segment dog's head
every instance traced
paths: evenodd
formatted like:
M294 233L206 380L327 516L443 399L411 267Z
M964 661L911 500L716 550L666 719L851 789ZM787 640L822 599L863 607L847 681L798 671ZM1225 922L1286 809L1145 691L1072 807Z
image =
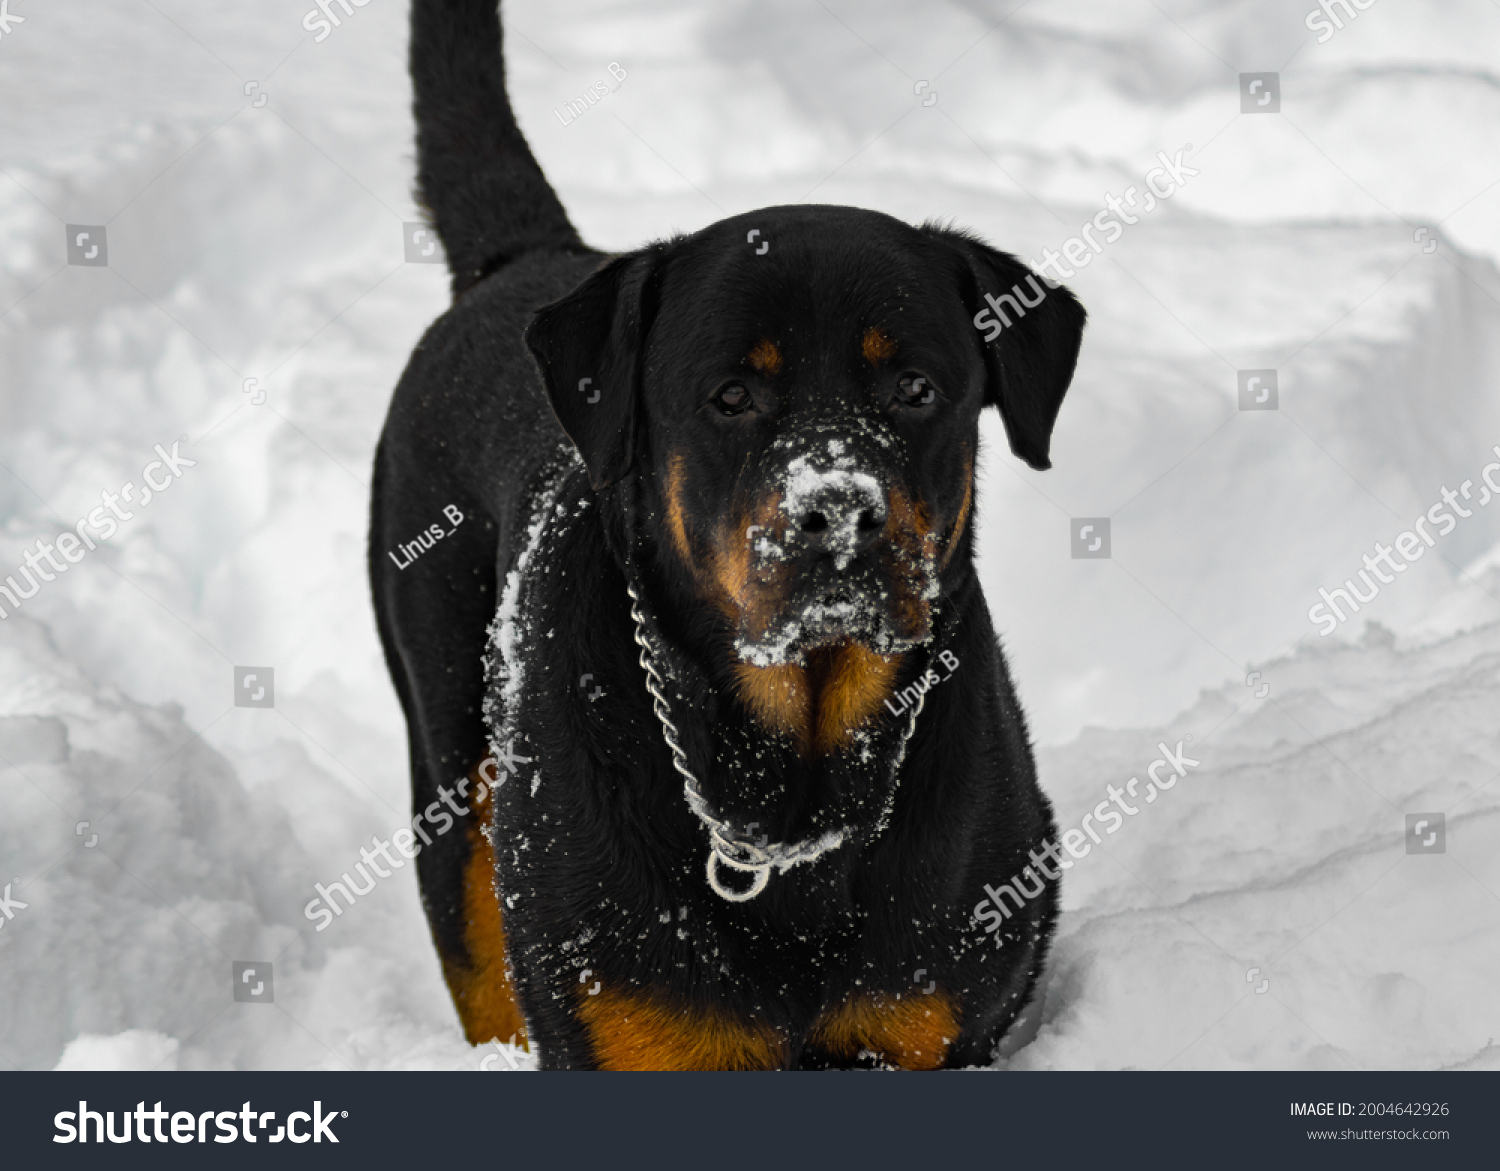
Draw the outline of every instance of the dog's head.
M1046 286L1019 261L952 229L912 227L879 213L839 207L799 206L768 209L720 222L698 233L611 260L566 298L538 311L526 335L558 418L579 451L596 490L633 477L652 516L651 557L723 617L745 672L808 665L835 648L853 648L866 661L888 662L930 636L932 607L949 575L967 570L979 412L987 405L1000 410L1013 452L1033 467L1047 468L1051 430L1078 354L1085 313L1067 289ZM1008 324L989 314L987 293Z

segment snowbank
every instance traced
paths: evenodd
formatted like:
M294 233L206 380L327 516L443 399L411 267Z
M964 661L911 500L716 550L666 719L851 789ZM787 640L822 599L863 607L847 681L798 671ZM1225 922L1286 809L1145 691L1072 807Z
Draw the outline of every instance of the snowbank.
M1177 27L1150 6L977 4L777 3L509 2L511 84L525 131L587 238L618 248L768 202L843 200L916 220L951 216L1022 256L1057 247L1162 152L1194 144L1185 188L1072 280L1093 318L1048 474L1015 463L990 424L980 507L982 570L1065 826L1190 732L1204 766L1071 871L1052 982L1009 1066L1495 1065L1482 973L1495 967L1494 626L1500 615L1500 509L1478 512L1335 636L1322 640L1306 609L1488 459L1499 439L1500 165L1494 60L1500 9L1380 2L1322 46L1302 27L1302 2L1168 5ZM369 463L389 393L416 338L447 301L442 267L403 263L401 224L413 219L403 3L370 3L317 44L300 28L306 0L138 9L91 0L33 12L0 43L0 98L14 111L0 161L0 579L176 441L194 466L114 536L0 623L0 878L26 906L0 929L0 1060L18 1066L526 1068L512 1049L469 1050L458 1033L408 870L398 871L320 934L301 913L305 903L404 818L404 732L377 646L362 567ZM1282 70L1283 117L1240 117L1235 71ZM108 268L64 265L63 224L107 225ZM1072 560L1069 518L1111 516L1114 558ZM1239 412L1237 370L1278 369L1280 411ZM1444 856L1405 855L1405 813L1447 813ZM274 709L234 707L234 666L274 668ZM565 125L553 113L614 63L626 73L614 94ZM234 961L273 962L274 1003L233 1000ZM1400 635L1350 645L1367 617Z
M1500 625L1407 651L1398 648L1388 630L1371 625L1362 642L1305 646L1295 656L1259 665L1254 687L1226 685L1158 729L1088 731L1068 747L1044 751L1040 766L1067 826L1147 767L1159 743L1184 739L1201 766L1151 806L1143 802L1101 849L1078 861L1065 882L1064 915L1036 1040L1009 1062L1011 1068L1500 1068L1500 1005L1487 990L1500 955L1500 736ZM1445 853L1408 853L1407 814L1443 815Z

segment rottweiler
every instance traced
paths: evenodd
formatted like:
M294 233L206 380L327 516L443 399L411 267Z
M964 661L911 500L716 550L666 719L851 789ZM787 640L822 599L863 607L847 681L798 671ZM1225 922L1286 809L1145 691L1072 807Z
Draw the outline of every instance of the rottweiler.
M369 564L380 637L408 727L417 869L430 928L468 1040L528 1043L543 1069L934 1069L986 1064L1033 992L1054 927L1058 879L1036 857L1055 834L1050 804L1037 783L1028 733L973 565L978 416L998 409L1014 456L1046 469L1052 429L1074 370L1086 314L1071 293L965 232L838 205L772 206L615 256L584 245L521 135L506 95L497 0L415 0L410 27L420 202L446 248L454 302L421 339L395 391L375 460ZM976 922L989 886L1032 874L993 932Z

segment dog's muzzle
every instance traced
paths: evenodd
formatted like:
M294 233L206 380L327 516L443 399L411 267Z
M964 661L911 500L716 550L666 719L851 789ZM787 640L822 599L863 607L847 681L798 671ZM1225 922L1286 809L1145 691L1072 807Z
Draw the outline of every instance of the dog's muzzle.
M874 547L881 538L889 514L886 494L876 477L865 471L837 467L818 469L807 456L799 456L788 465L781 507L788 521L786 542L794 556L814 567L826 559L839 574L845 572L856 557Z

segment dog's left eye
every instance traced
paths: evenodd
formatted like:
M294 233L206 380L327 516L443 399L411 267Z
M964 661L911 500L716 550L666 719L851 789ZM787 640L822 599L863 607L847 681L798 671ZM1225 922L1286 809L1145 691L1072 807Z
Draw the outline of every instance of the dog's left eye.
M936 398L936 389L929 379L914 372L906 372L900 376L897 383L896 396L901 403L908 406L922 406L931 404Z
M742 384L732 383L720 389L713 400L715 405L723 414L730 415L739 414L753 406L753 400L747 389Z

